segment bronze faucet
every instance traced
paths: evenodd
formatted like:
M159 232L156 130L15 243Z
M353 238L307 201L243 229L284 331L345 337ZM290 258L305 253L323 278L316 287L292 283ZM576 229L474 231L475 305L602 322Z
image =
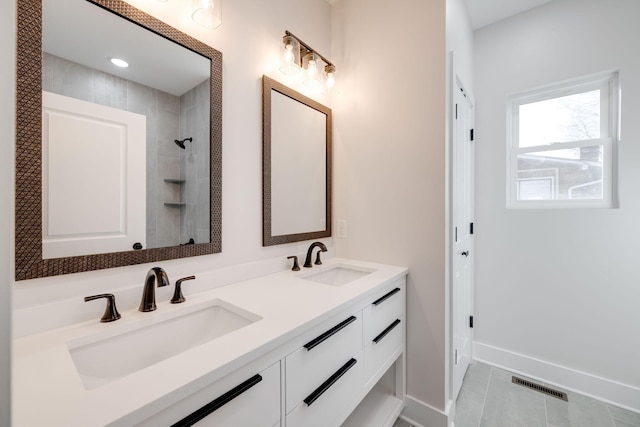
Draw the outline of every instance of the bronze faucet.
M157 281L157 287L167 286L170 284L168 276L162 268L158 267L154 267L149 270L146 276L143 291L142 299L139 307L139 311L144 312L148 312L156 310L157 308L155 301L155 286Z
M322 263L320 257L320 252L326 252L327 250L326 246L323 243L318 241L311 244L307 252L304 267L310 268L313 266L311 261L313 249L318 246L320 249L317 254L316 260L315 263L317 265L321 265Z

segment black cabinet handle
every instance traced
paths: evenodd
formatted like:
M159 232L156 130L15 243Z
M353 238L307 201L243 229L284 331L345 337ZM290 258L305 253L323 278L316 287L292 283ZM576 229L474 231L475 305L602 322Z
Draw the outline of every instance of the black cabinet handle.
M305 403L309 406L315 401L323 394L340 378L350 369L357 363L356 359L352 358L346 363L328 379L308 396L308 397L304 399L304 403Z
M399 324L401 323L401 319L396 319L395 321L384 330L377 336L373 339L373 342L377 344L380 341L388 334Z
M386 294L380 298L374 301L372 304L377 306L378 305L386 300L395 294L399 292L400 292L401 289L400 288L396 288Z
M348 325L358 319L354 316L352 316L330 329L314 339L310 341L303 346L305 348L309 351Z
M193 425L206 417L232 400L262 381L262 375L257 374L204 406L171 426L174 427L188 427Z

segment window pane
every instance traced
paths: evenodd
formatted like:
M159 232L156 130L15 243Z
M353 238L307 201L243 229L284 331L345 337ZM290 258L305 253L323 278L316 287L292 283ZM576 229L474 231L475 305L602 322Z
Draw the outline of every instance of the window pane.
M598 145L580 148L556 150L519 154L517 158L517 200L565 200L569 199L586 200L603 199L603 145Z
M558 142L567 142L600 138L600 90L586 92L527 104L519 105L519 147L528 147L552 144Z

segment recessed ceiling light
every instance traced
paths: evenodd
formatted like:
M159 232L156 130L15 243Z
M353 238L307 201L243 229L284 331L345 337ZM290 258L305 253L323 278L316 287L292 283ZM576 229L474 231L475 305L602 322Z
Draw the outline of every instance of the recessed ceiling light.
M125 61L121 59L117 58L111 58L110 61L113 64L119 67L125 68L129 66L129 64Z

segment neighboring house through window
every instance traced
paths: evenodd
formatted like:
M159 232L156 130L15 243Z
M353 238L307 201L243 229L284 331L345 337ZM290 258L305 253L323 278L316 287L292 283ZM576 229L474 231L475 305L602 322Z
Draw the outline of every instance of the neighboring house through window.
M513 95L508 98L508 127L507 136L508 152L507 207L514 208L617 207L615 183L618 130L618 113L619 93L618 72L602 74Z

